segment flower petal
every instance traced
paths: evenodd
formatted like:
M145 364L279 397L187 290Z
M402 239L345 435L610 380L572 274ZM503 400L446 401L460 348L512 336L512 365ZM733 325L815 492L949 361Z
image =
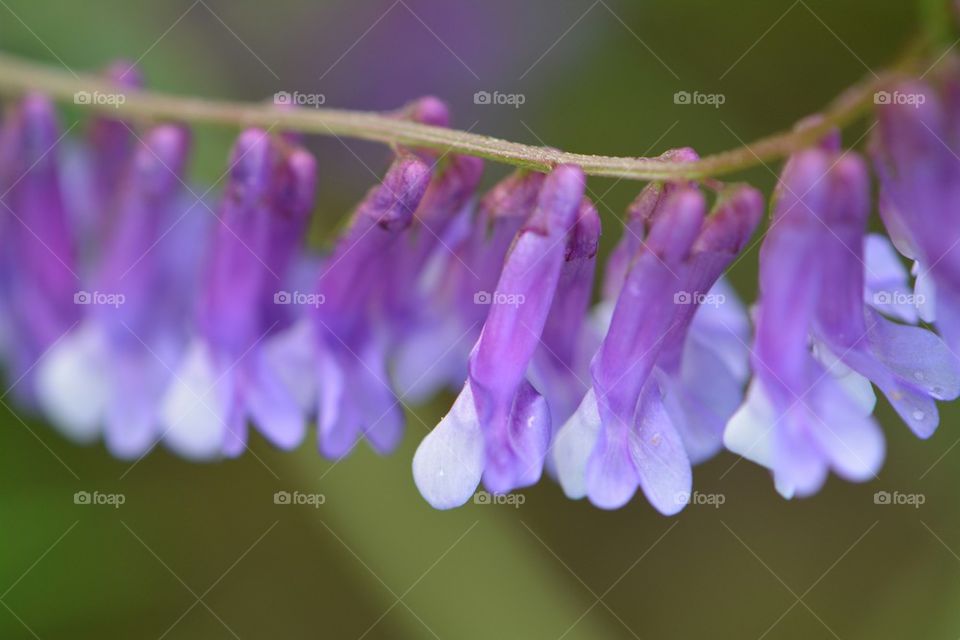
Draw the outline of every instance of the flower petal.
M414 456L412 466L415 483L423 497L436 509L448 509L460 506L470 499L480 482L484 468L484 438L477 415L470 383L467 383L455 402L451 410L420 444Z

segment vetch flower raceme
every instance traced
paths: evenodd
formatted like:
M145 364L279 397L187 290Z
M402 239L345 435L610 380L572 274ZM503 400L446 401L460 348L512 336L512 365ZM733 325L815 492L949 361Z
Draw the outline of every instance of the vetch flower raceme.
M679 513L692 493L693 467L727 448L772 470L775 488L786 497L815 494L831 472L854 482L872 479L884 460L886 442L873 414L878 388L914 434L927 439L939 425L938 403L960 396L960 83L953 58L925 83L909 81L895 90L911 99L880 104L870 152L880 188L879 211L888 235L869 234L871 177L860 155L843 149L838 130L811 143L809 129L838 121L835 110L803 120L793 133L765 140L765 151L785 143L791 154L774 194L772 221L760 249L759 300L749 315L726 276L747 254L765 205L758 190L708 177L716 167L742 168L742 153L700 162L691 147L671 150L656 159L590 158L587 172L656 178L628 206L621 236L605 263L599 263L601 219L586 192L584 169L559 160L578 156L485 141L483 156L549 172L519 169L479 195L484 162L450 130L449 107L435 97L420 98L395 111L371 116L336 112L372 138L393 142L392 163L325 251L309 241L318 171L301 132L246 129L234 146L217 205L195 192L187 173L191 135L187 126L123 113L98 115L78 140L62 135L50 99L29 92L8 110L0 126L0 346L15 397L77 442L101 439L113 456L141 457L159 442L190 460L240 455L258 435L280 449L298 447L315 421L320 454L339 460L364 440L380 455L396 450L403 436L403 410L444 390L459 392L448 414L423 438L413 458L413 479L428 503L441 510L463 505L481 485L496 496L535 484L546 469L567 495L610 510L630 503L638 489L661 514ZM143 82L135 66L116 62L102 76L120 94L139 90ZM150 113L155 96L142 93L135 108ZM604 277L595 302L593 288L598 267ZM243 111L256 123L262 109Z

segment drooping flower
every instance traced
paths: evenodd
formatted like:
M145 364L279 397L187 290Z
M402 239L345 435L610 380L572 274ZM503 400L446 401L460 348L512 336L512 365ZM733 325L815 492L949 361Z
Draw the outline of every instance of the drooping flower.
M960 164L955 156L960 146L938 96L929 86L915 82L899 87L898 94L915 98L908 101L893 101L878 108L879 124L872 148L875 168L880 182L880 213L891 239L900 253L917 263L918 295L929 298L923 308L925 319L932 321L955 355L960 353L960 219L955 213L960 210Z
M285 352L300 351L301 359L293 374L287 374L285 378L299 377L299 397L317 408L320 452L335 460L345 455L364 437L379 453L389 453L399 443L403 429L403 410L386 376L389 343L384 311L391 285L389 278L390 250L410 225L427 189L431 176L431 168L415 155L403 154L396 159L380 185L373 187L354 212L348 228L321 266L312 291L318 302L283 338L289 343Z
M535 209L544 174L520 171L499 182L482 199L475 211L467 209L454 223L445 240L446 246L425 266L418 285L425 308L414 328L397 347L393 376L400 394L414 403L424 401L443 388L458 389L467 375L467 362L470 351L480 334L505 257L516 234Z
M450 245L451 227L461 218L471 217L475 192L481 177L483 165L481 160L469 156L453 155L442 160L416 210L410 226L390 248L390 255L384 262L390 266L386 274L392 283L385 291L385 305L390 316L394 343L401 344L425 323L430 324L429 319L424 318L428 297L432 292L422 279L429 262L438 255L457 258Z
M919 437L930 437L940 421L935 400L953 399L960 395L960 363L938 336L925 329L897 324L864 306L863 293L865 284L864 237L870 206L868 173L863 161L852 153L835 160L827 177L829 186L827 207L821 213L821 241L818 248L819 266L824 281L814 320L814 333L818 341L847 366L869 379L884 393L903 420Z
M157 442L159 421L158 407L185 338L180 315L185 301L177 299L185 293L170 276L161 251L152 251L163 235L182 188L182 176L189 152L189 132L178 125L161 125L148 132L132 155L117 196L108 239L100 241L102 254L88 285L90 290L77 293L86 313L78 327L54 345L38 367L38 393L41 405L54 424L73 439L90 440L102 431L109 451L125 459L140 455Z
M61 136L53 104L42 95L30 94L13 108L4 124L3 145L9 155L4 170L4 196L0 198L4 255L3 291L12 337L7 344L15 392L25 402L32 405L34 398L33 381L36 363L46 351L77 324L80 313L74 299L79 283L76 254L61 186L58 162Z
M96 263L103 239L109 236L119 210L115 203L139 141L133 125L115 117L99 114L90 120L83 144L71 149L64 159L65 189L73 201L71 208L74 232L85 265ZM128 61L118 60L109 65L103 72L104 79L115 84L117 92L137 90L143 87L144 77L136 65Z
M279 448L294 448L305 436L306 424L295 394L281 382L266 344L280 322L273 318L272 304L283 301L275 298L286 274L278 273L284 255L294 251L299 240L290 231L312 206L315 166L302 154L291 155L287 146L274 140L265 132L253 128L242 133L233 150L228 181L204 267L195 332L164 399L161 416L164 442L183 456L200 459L239 453L246 445L248 420L254 423L263 435Z
M469 359L467 381L449 413L421 443L413 459L413 475L420 492L434 508L453 508L467 501L481 481L492 492L503 493L535 483L540 477L550 440L550 414L545 400L526 379L528 365L539 345L564 262L567 239L577 217L585 186L581 169L563 165L553 170L543 183L535 212L519 231L503 266L483 329Z
M555 432L573 413L589 386L589 364L593 345L584 325L592 294L597 254L599 247L601 226L596 207L585 197L580 206L576 224L568 236L564 260L551 309L542 332L541 343L532 360L530 373L531 381L546 399L551 415L551 442ZM553 463L552 456L547 456L547 467L552 469Z
M694 244L683 274L684 284L674 301L678 308L674 323L657 361L657 376L668 412L684 443L688 456L693 464L705 461L721 451L724 426L742 402L743 390L749 371L749 319L733 288L721 278L752 236L763 214L764 202L761 194L749 186L735 186L724 189Z
M679 187L660 204L654 215L650 232L625 277L607 332L591 364L591 386L576 411L558 433L554 447L557 474L565 493L572 498L588 497L593 504L608 509L623 507L640 487L653 506L667 515L681 510L692 485L690 463L680 436L663 405L662 394L652 374L665 341L676 324L675 296L683 291L687 261L704 219L705 200L696 188Z
M816 259L823 228L821 219L831 193L828 177L832 157L823 150L810 150L794 155L783 171L771 225L760 251L760 298L755 316L756 334L752 359L754 374L745 403L732 418L723 437L727 448L772 470L777 490L786 497L810 495L821 487L830 468L849 480L862 481L872 477L882 462L885 447L881 431L872 418L872 395L866 402L816 359L810 349L810 335L824 279Z

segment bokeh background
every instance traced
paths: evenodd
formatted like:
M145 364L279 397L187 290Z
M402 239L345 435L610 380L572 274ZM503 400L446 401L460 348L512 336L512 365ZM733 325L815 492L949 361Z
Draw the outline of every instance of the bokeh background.
M569 499L549 480L525 492L522 506L469 504L456 512L434 512L417 496L409 465L415 446L450 404L450 396L410 410L408 434L399 452L382 459L363 447L336 465L319 457L312 441L293 454L276 453L258 439L240 460L202 465L184 463L160 449L133 466L110 458L101 446L77 447L25 412L0 411L0 638L543 638L957 638L960 634L960 463L956 407L945 408L939 432L927 443L912 438L881 399L880 413L889 438L888 462L877 480L859 486L833 480L813 499L787 502L777 496L767 472L728 453L694 470L697 491L724 497L723 506L692 505L676 518L661 517L641 499L612 514ZM825 104L844 87L894 58L921 24L917 6L902 0L684 0L484 0L240 1L236 0L0 0L0 49L79 70L93 70L118 57L139 61L153 89L257 101L279 90L321 92L331 107L390 109L429 92L451 103L458 127L526 142L602 154L644 155L687 144L709 154L781 129ZM336 226L389 160L383 146L329 138L309 141L320 158L319 235ZM201 127L191 177L201 184L219 178L235 131ZM607 250L620 233L619 215L640 185L599 179L589 182L604 219ZM731 278L746 297L755 295L756 248L735 266ZM121 508L75 505L75 491L123 493ZM319 508L274 504L277 490L325 495ZM676 91L723 93L723 106L675 105ZM476 91L524 94L521 107L474 104ZM874 504L877 490L924 496L921 507ZM760 166L741 176L770 191L778 166ZM71 107L62 110L65 124L86 116ZM489 166L487 183L506 174L506 167ZM852 145L864 130L862 125L846 134Z

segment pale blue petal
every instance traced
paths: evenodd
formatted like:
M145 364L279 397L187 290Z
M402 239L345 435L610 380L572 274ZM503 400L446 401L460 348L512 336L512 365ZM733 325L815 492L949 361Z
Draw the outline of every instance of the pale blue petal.
M485 456L484 449L484 438L477 415L470 384L467 383L455 402L451 410L420 444L413 458L413 474L416 485L422 495L436 509L449 509L463 505L471 498L480 482L483 473Z

